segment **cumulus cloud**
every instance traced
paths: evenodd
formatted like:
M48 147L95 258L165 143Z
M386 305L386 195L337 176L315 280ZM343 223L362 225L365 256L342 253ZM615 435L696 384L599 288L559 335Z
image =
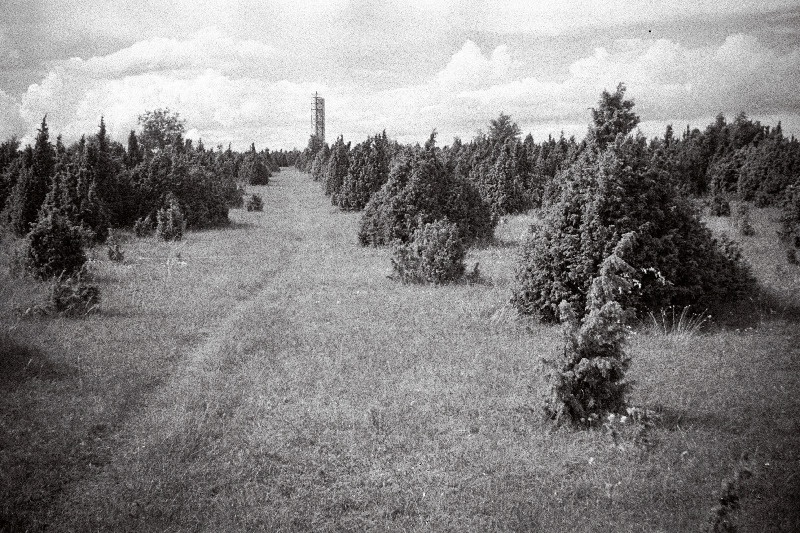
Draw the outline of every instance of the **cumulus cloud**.
M780 53L747 34L732 35L716 46L688 47L671 40L620 40L597 48L572 62L561 79L546 79L525 73L516 48L504 44L485 51L468 39L430 75L384 89L369 88L358 82L272 79L271 64L287 53L257 40L238 39L211 28L182 39L147 39L108 55L57 62L40 82L30 86L18 101L0 93L0 112L24 121L30 135L46 112L53 132L61 132L68 141L95 130L102 114L110 133L121 141L136 124L136 117L146 110L169 106L186 118L190 138L202 138L207 145L231 143L240 150L254 141L258 147L285 148L304 146L310 132L310 95L317 90L326 98L329 142L339 133L356 142L383 129L403 142L423 141L435 127L444 143L454 136L469 138L503 111L538 138L564 130L567 135L585 132L592 107L603 89L613 90L620 81L626 83L647 134L658 133L668 121L677 124L687 121L702 128L717 111L732 115L742 110L755 117L785 117L783 125L799 124L800 96L793 90L800 76L800 46Z

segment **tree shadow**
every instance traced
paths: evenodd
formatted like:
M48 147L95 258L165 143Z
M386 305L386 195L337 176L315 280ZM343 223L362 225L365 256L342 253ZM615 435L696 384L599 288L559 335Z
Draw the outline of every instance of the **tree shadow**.
M4 391L12 389L24 381L34 378L45 380L55 380L62 379L67 373L67 369L62 365L52 362L45 353L36 347L23 344L12 338L7 334L0 334L0 390Z

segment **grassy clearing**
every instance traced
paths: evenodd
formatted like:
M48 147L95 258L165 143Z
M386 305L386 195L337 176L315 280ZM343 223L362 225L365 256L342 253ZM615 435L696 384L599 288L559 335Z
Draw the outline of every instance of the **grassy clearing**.
M740 531L792 531L798 527L799 332L789 317L768 314L752 329L722 329L677 336L645 328L631 339L636 404L658 411L662 420L645 435L626 427L616 439L608 431L552 431L542 423L537 406L542 387L539 359L560 349L560 330L516 318L507 305L515 248L530 220L516 216L498 229L498 244L470 252L468 266L479 261L486 284L443 287L407 286L388 280L390 251L359 248L355 239L358 216L332 209L309 178L286 169L268 186L253 189L264 198L264 213L234 212L234 228L192 234L178 246L147 239L126 241L124 265L99 259L92 266L104 296L101 314L84 320L20 319L9 309L23 307L35 296L29 286L10 281L3 286L4 365L15 369L12 378L3 380L0 523L5 529L203 531L237 530L598 531L697 531L702 527L721 483L744 451L752 456L755 476L744 486ZM743 239L748 260L772 239L758 210L753 212L757 235ZM792 278L796 292L800 281L787 275L766 281L776 287Z

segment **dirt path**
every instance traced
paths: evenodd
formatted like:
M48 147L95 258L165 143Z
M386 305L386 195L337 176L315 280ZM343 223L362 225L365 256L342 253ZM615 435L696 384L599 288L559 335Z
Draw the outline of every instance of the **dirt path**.
M232 433L230 417L259 384L257 377L244 375L241 370L253 357L287 357L293 347L279 339L290 326L293 303L308 303L309 272L320 272L319 265L334 264L355 250L354 216L337 214L307 175L284 169L269 186L255 189L265 198L265 213L244 214L240 229L218 233L221 239L236 238L235 233L245 232L240 244L263 259L249 267L259 270L244 297L212 323L202 342L186 351L169 378L134 404L138 405L106 440L108 456L103 466L72 474L75 480L64 488L59 502L50 514L50 525L57 530L169 529L179 524L181 528L195 529L192 508L198 486L212 483L220 452L219 441L245 429L238 421ZM265 351L247 340L249 330L267 334L271 349ZM222 263L203 275L230 277L229 283L236 284L236 276ZM190 239L180 258L191 266L194 253ZM269 317L269 323L253 324L253 316Z

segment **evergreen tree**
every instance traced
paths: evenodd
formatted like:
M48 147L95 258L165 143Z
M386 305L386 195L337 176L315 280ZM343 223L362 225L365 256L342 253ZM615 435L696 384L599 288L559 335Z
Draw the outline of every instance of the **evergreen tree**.
M350 143L345 144L342 136L339 136L334 144L331 148L331 152L324 178L323 187L324 194L331 197L331 202L334 206L338 204L338 195L350 166Z
M559 320L559 304L564 299L577 311L586 309L586 295L603 259L609 255L623 234L634 230L638 236L637 242L626 259L635 269L638 288L619 302L624 308L655 309L669 305L711 307L732 296L749 291L754 282L747 269L738 259L734 251L717 245L689 203L677 194L668 176L661 170L650 164L651 156L644 137L619 137L603 151L592 145L561 176L563 187L559 200L548 207L544 219L524 244L522 259L519 263L513 301L521 312L536 314L546 321Z
M19 174L15 185L8 200L9 208L7 212L11 229L18 236L25 236L35 222L49 190L55 166L55 152L49 142L49 134L45 115L37 135L35 146L30 153L31 166Z
M620 134L624 136L631 132L638 124L640 119L632 110L634 106L634 101L624 99L626 88L623 83L619 83L613 95L605 90L601 94L598 107L592 109L592 124L589 130L589 138L595 142L598 149L602 150Z
M390 172L388 181L370 198L362 217L359 232L359 240L362 245L385 245L397 240L408 243L415 230L427 223L446 219L457 226L460 237L467 246L479 240L491 238L494 228L489 207L482 201L479 193L471 183L457 177L449 166L445 164L435 148L435 131L423 149L407 148L397 156Z

